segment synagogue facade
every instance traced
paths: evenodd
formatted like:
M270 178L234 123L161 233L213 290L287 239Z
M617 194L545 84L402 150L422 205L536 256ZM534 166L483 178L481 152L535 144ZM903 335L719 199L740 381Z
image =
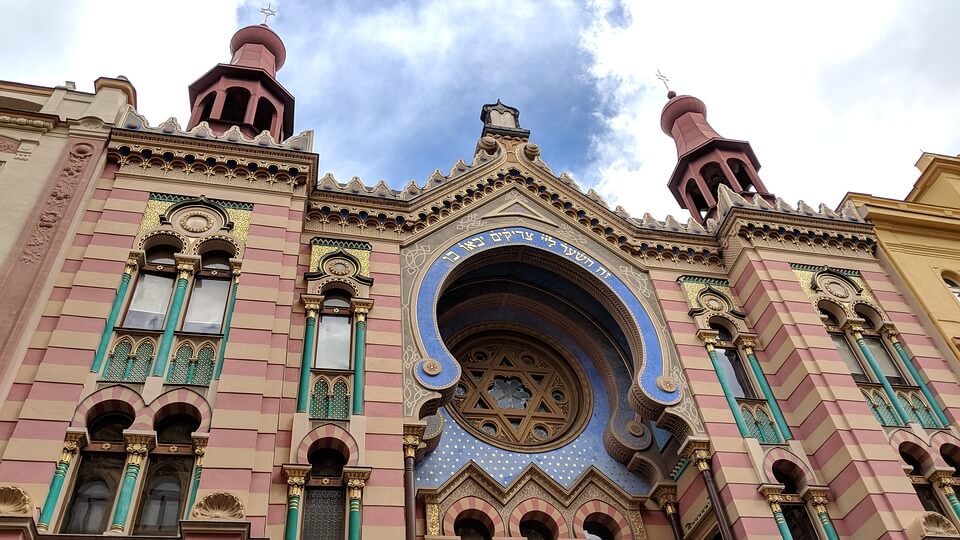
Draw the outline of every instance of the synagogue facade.
M632 216L552 168L516 108L498 102L482 106L475 155L404 189L323 175L311 131L294 131L295 99L276 78L287 57L282 39L264 24L241 28L230 42L231 61L216 65L189 87L190 119L152 124L137 111L134 89L125 79L100 79L94 94L0 82L0 182L14 194L3 230L3 316L0 321L0 539L85 538L96 535L198 539L410 540L873 539L960 538L960 504L953 487L960 470L960 391L950 315L960 308L945 281L941 296L919 302L913 282L892 259L871 202L851 196L839 207L787 202L776 196L776 179L761 179L759 159L748 142L723 137L708 123L706 105L696 97L668 93L659 126L677 145L677 166L664 184L688 218ZM960 265L939 265L952 285L960 284Z

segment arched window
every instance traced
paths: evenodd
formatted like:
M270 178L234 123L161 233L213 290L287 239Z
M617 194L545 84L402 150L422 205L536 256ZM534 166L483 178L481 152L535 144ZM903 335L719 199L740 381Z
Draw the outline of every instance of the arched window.
M60 532L67 534L101 534L107 529L126 458L122 432L132 424L132 419L129 415L119 412L110 412L99 416L88 426L90 442L81 453L72 491L66 506Z
M199 117L199 121L208 121L212 113L213 106L216 96L216 92L211 92L200 102L201 111Z
M715 162L712 162L705 165L701 168L700 173L706 184L707 188L716 199L718 191L718 186L722 184L730 188L730 183L724 174L719 164Z
M319 324L314 367L319 369L348 370L352 366L350 357L352 336L351 311L351 304L349 296L339 291L331 291L325 294Z
M851 344L846 334L840 329L837 317L828 309L824 308L820 308L819 313L822 320L836 349L850 372L855 381L865 383L870 382L870 378L866 374L863 368L858 355Z
M757 395L751 382L746 372L739 352L732 342L732 335L724 325L713 323L709 327L718 332L716 351L720 367L726 377L730 389L736 398L755 399Z
M584 534L586 540L614 540L615 537L612 531L608 527L601 523L596 521L588 521L584 523Z
M222 333L222 326L231 283L231 269L229 261L231 254L225 251L215 250L204 253L201 257L201 270L195 278L182 329L185 332L212 334Z
M917 455L924 451L917 447L910 448L910 443L902 443L899 449L900 456L903 461L911 469L907 472L919 500L924 509L929 512L936 512L945 516L947 515L944 507L932 485L924 475L924 467Z
M139 500L139 509L134 523L133 534L143 535L173 536L178 534L178 524L183 512L194 462L191 433L198 429L199 421L188 414L171 414L156 424L157 440L157 448L151 451L147 461L145 475Z
M147 250L144 265L137 280L137 284L124 319L123 326L130 329L162 330L169 305L176 277L176 265L175 254L179 248L162 243Z
M254 126L258 132L266 131L270 131L277 113L273 104L266 97L260 97L257 104L254 121Z
M311 453L308 459L311 465L310 477L304 491L303 518L301 538L315 540L342 540L344 535L345 505L345 493L341 478L346 459L340 452L329 448L321 448Z
M693 206L693 210L697 211L702 218L706 217L709 206L701 192L699 187L693 178L687 180L685 191L688 199Z
M804 503L788 503L782 502L780 506L785 520L794 540L818 540L819 537L808 513ZM798 480L798 472L789 470L797 467L792 464L784 466L781 462L774 465L773 470L776 480L784 485L783 494L798 495L799 491Z
M527 540L553 540L553 535L549 527L542 523L534 519L528 519L521 522L519 528L521 536Z
M874 314L866 312L863 307L859 307L856 311L857 316L863 320L863 339L875 360L880 368L881 373L885 376L891 385L907 385L908 381L901 371L896 361L887 347L878 330Z
M729 159L727 162L743 192L756 192L756 189L744 163L737 159Z
M944 277L943 282L958 301L960 301L960 286L957 282L950 278Z
M249 105L250 97L250 92L243 88L237 86L227 89L223 108L219 119L225 122L240 123L244 122L247 109Z
M456 520L454 526L454 534L462 540L491 540L491 534L485 525L477 519L464 517Z

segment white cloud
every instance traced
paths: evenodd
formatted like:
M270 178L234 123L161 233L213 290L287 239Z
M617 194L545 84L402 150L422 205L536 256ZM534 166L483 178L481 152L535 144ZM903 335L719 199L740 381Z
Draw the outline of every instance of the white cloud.
M648 211L661 219L667 213L686 217L665 187L677 158L673 141L659 130L659 117L666 91L654 75L658 67L671 78L674 90L695 95L707 104L709 122L723 137L750 140L763 166L760 173L768 189L793 203L800 199L836 205L846 191L871 192L878 196L903 197L918 175L913 166L921 150L956 153L960 138L956 129L960 116L952 98L959 89L956 76L947 80L925 73L933 88L917 92L916 72L954 71L960 60L951 32L921 32L931 19L953 20L942 11L956 7L943 1L920 13L895 0L864 2L807 2L789 10L780 2L625 2L632 19L623 28L611 24L604 15L615 6L608 0L592 2L593 22L583 34L583 46L594 56L591 68L607 107L604 120L607 130L596 135L591 163L578 176L598 182L598 190L613 204L621 204L636 216Z

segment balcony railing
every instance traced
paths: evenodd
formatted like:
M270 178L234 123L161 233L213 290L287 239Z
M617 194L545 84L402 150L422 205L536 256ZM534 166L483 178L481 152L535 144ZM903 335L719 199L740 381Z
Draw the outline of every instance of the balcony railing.
M322 419L345 420L349 417L350 409L350 399L349 388L351 387L349 375L338 375L314 373L312 389L310 400L310 416L314 419Z
M783 442L783 439L779 433L768 405L763 399L738 398L737 400L740 411L745 423L750 436L755 438L762 444L779 444Z

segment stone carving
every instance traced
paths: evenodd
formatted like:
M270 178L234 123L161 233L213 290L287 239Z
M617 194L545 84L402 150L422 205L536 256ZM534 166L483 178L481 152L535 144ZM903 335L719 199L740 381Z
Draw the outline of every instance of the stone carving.
M203 497L200 501L196 503L192 512L192 517L203 520L238 520L244 518L244 509L242 503L239 498L227 492L214 492Z
M0 516L21 515L32 515L32 507L29 496L26 491L18 486L10 485L0 486Z
M60 172L58 179L53 189L45 202L37 224L20 257L20 262L31 264L37 263L41 258L46 247L54 235L54 229L62 219L63 214L73 197L77 186L89 161L93 154L94 148L91 144L79 143L70 150L69 157L66 164Z
M19 141L15 140L11 138L0 136L0 152L8 153L12 153L16 152L20 145Z
M951 521L941 514L934 512L926 512L921 518L921 525L924 537L928 536L951 535L958 535L958 531Z

